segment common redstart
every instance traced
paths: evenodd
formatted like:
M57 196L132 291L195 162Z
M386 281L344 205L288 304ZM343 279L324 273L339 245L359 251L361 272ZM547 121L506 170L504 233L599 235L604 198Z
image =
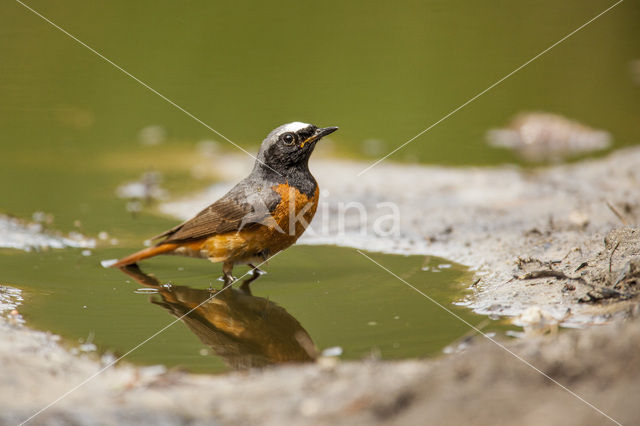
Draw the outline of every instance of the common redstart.
M319 128L313 125L294 121L279 127L272 131L262 143L252 172L221 198L189 220L153 238L162 240L153 246L130 255L108 266L113 267L123 267L160 254L174 254L208 259L213 262L223 262L223 277L226 284L233 282L232 270L235 264L248 264L252 269L251 282L263 272L253 265L263 261L292 245L303 233L315 214L319 197L318 184L308 168L308 161L318 141L323 137L337 131L337 127Z

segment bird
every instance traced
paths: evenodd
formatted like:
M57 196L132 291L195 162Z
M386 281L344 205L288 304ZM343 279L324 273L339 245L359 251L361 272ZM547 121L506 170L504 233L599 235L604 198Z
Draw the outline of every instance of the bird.
M207 259L215 263L222 263L222 280L226 285L234 282L233 269L235 264L247 264L251 269L251 275L244 284L248 284L265 272L254 265L264 262L277 253L291 246L304 232L314 216L318 205L319 195L318 183L309 170L309 159L320 139L336 131L339 127L322 127L300 122L290 122L272 130L262 142L252 171L223 196L190 219L152 238L158 240L156 244L118 260L103 265L108 267L123 268L148 258L163 254L178 255Z

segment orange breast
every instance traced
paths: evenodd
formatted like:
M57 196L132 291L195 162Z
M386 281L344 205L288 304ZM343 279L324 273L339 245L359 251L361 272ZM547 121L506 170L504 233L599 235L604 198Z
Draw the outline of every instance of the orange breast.
M249 229L217 235L210 237L203 242L200 251L213 262L223 262L244 263L259 262L290 246L302 235L314 216L317 208L320 191L316 188L314 195L310 198L296 189L286 184L280 184L271 188L281 196L281 201L276 207L268 220L264 221L262 225Z

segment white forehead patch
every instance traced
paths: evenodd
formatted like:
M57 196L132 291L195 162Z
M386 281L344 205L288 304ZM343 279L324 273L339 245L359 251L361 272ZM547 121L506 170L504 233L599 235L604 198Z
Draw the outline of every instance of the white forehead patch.
M293 122L283 125L281 129L285 132L296 132L302 129L306 128L310 126L311 125L307 123L297 122Z

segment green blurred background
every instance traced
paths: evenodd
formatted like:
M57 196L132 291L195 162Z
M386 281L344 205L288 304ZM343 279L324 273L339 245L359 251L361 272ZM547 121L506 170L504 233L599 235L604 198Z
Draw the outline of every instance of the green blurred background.
M102 2L29 0L27 4L239 144L253 147L269 130L282 123L297 120L342 127L335 138L344 154L377 157L393 149L614 3L610 1L436 1L212 2L134 1ZM3 156L28 148L70 164L83 156L128 147L142 127L155 123L165 127L170 137L186 144L199 139L218 137L14 1L0 5L0 89ZM395 155L392 160L455 164L488 164L514 160L508 153L484 145L485 130L505 124L518 111L537 110L558 113L612 133L617 147L640 141L640 87L633 82L630 62L640 58L640 6L626 1ZM363 153L363 140L380 140Z

